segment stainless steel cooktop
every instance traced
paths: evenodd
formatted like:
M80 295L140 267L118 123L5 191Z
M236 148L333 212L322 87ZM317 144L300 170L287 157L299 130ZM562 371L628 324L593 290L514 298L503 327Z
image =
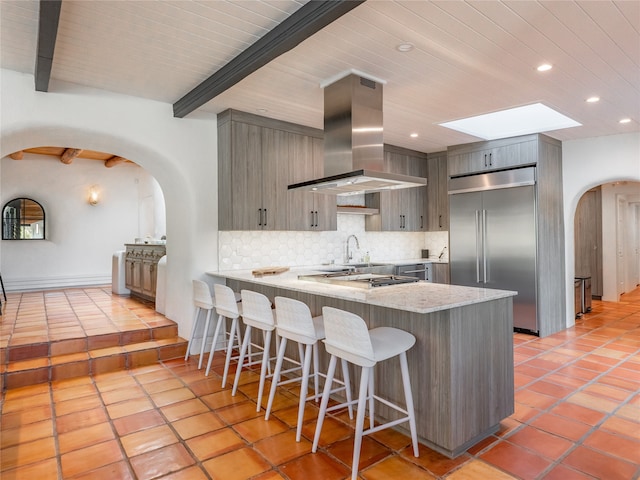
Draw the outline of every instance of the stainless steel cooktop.
M413 277L385 274L365 273L351 271L340 271L338 272L331 272L316 274L302 275L298 276L298 280L311 281L336 285L340 285L366 289L371 288L417 282L420 279Z

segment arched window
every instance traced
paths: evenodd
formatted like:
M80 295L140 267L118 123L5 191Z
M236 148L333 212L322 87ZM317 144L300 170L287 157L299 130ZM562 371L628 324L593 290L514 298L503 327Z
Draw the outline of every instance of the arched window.
M31 199L25 198L17 198L8 202L4 207L2 211L2 240L41 240L45 239L45 213L43 207L37 202Z

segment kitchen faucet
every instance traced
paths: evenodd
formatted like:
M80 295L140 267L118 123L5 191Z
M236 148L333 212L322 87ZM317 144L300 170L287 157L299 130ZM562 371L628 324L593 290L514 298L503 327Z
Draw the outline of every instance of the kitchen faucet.
M349 242L351 238L355 239L356 247L359 251L360 247L359 242L357 238L354 234L351 235L349 235L346 241L346 259L347 263L352 260L352 254L350 251L349 246Z

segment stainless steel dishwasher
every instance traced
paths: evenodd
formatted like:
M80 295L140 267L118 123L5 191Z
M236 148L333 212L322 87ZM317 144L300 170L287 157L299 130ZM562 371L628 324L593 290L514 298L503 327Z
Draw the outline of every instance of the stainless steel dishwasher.
M411 276L416 277L423 281L432 282L433 277L431 270L432 266L431 263L419 263L421 264L400 265L396 265L395 274L403 276Z

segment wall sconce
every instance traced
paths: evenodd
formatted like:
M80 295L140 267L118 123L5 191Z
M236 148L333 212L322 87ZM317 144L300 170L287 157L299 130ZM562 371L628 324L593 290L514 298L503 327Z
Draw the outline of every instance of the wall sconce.
M88 201L90 205L95 206L99 201L99 191L98 186L94 185L90 187Z

